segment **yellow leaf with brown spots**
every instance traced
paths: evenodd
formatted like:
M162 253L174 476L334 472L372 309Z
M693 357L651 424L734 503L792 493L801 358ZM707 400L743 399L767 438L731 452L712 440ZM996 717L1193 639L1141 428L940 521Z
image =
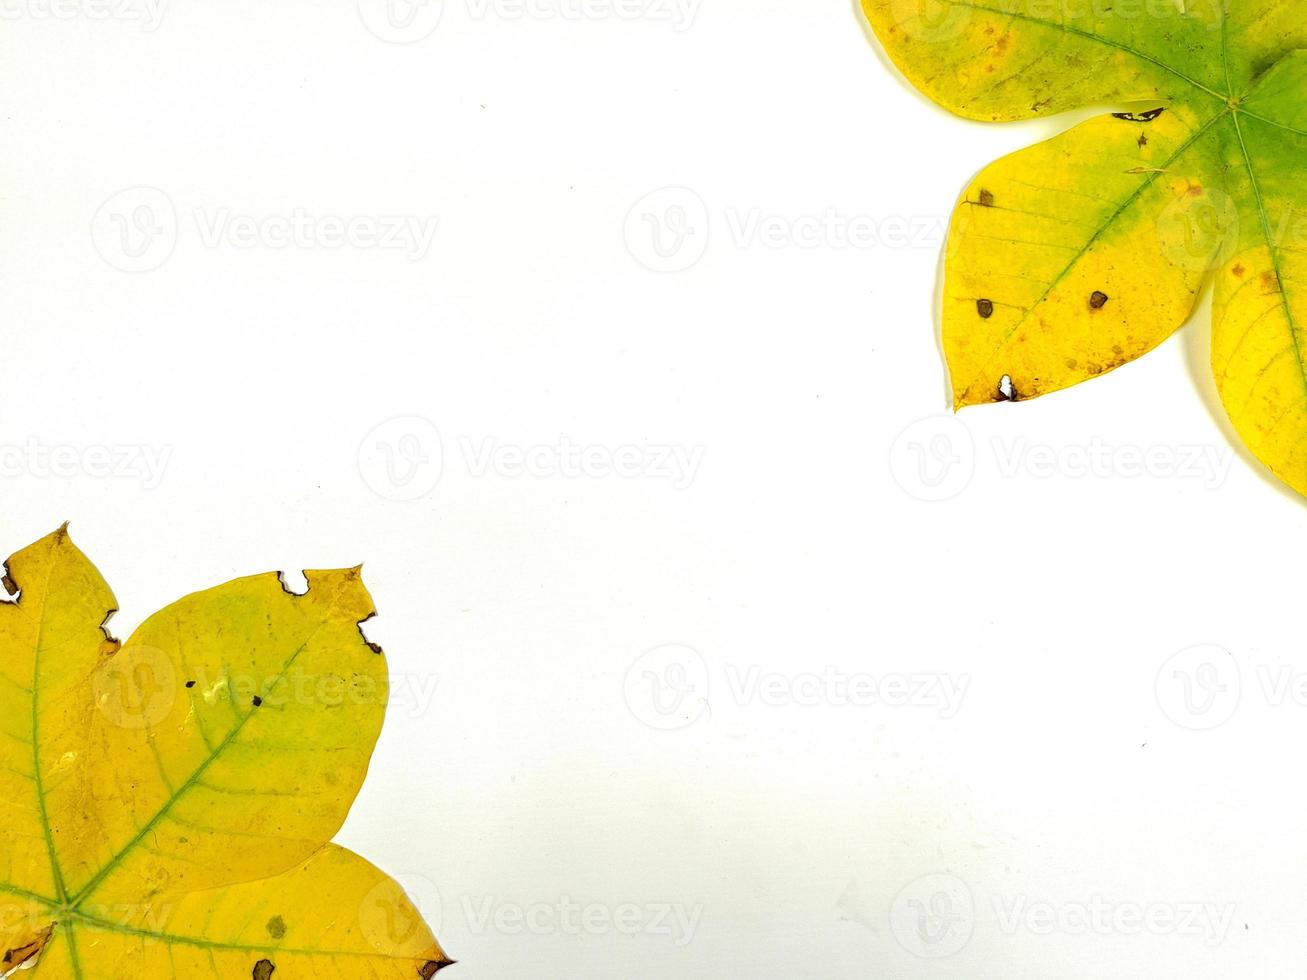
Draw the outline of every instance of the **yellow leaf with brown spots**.
M1225 408L1246 445L1280 479L1307 495L1307 213L1307 24L1299 4L1280 0L1119 0L1111 5L1067 0L862 0L867 17L891 57L911 82L945 108L972 119L1025 119L1092 104L1119 103L1117 109L987 167L965 191L952 219L945 263L943 333L956 407L1037 397L1107 373L1152 349L1188 319L1208 282L1216 278L1213 369Z
M364 779L389 695L384 657L359 629L374 610L358 569L307 572L308 592L293 595L275 573L245 578L184 598L148 619L121 645L105 629L117 605L104 580L62 529L9 558L3 583L10 598L0 602L0 791L6 832L0 843L0 977L22 968L45 980L131 976L204 978L427 978L450 962L401 888L361 858L330 844Z

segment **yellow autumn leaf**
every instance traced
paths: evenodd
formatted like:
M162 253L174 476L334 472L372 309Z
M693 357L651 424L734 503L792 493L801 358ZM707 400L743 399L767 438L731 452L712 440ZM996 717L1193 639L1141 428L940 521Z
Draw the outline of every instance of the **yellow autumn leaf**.
M5 832L0 848L0 977L21 967L46 980L124 977L428 978L450 962L399 886L359 857L330 843L364 779L389 695L384 657L361 633L360 624L375 612L358 569L306 572L309 590L301 596L286 590L276 573L245 578L184 598L151 617L121 646L104 628L117 603L100 575L62 529L9 558L3 583L12 599L0 603L0 794Z
M1224 406L1241 438L1278 478L1307 495L1307 204L1307 21L1297 0L1126 0L1105 4L1068 0L862 0L865 13L890 56L910 81L942 106L969 118L993 121L1030 118L1092 104L1119 103L1118 109L987 167L964 192L952 219L945 264L943 330L956 407L1033 398L1102 375L1150 351L1188 319L1208 282L1216 282L1212 366Z

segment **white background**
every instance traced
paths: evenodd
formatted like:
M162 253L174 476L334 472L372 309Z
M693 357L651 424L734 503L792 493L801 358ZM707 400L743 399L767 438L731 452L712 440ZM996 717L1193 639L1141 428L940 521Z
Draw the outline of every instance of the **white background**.
M1291 683L1302 665L1303 507L1235 449L1206 375L1206 314L1153 355L1077 390L949 419L932 309L942 221L968 177L987 162L1074 121L984 127L947 117L898 80L845 0L681 0L644 11L606 0L445 0L392 31L375 3L173 3L156 22L144 0L80 1L53 18L39 0L9 0L3 30L0 430L5 554L67 521L120 597L119 636L171 599L244 573L364 563L397 690L369 779L340 838L409 885L467 978L1291 977L1303 962L1302 703ZM368 221L400 217L436 232L393 249L368 239ZM298 213L310 229L288 243L278 233ZM941 702L942 684L964 685L960 705Z

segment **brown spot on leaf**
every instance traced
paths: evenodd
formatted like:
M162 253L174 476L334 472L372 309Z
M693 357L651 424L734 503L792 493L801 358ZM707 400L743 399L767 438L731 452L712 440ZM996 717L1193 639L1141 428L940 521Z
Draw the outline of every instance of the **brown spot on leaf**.
M1240 263L1236 263L1231 270L1232 274L1237 277L1242 278L1246 271L1245 267Z
M987 189L981 189L979 193L979 205L985 207L993 207L995 200L993 193Z
M286 926L283 918L279 915L271 918L266 924L266 930L273 939L280 940L285 936L286 930Z
M1137 144L1141 149L1147 146L1149 143L1147 136L1141 133L1137 141Z
M252 974L252 980L269 980L276 969L275 965L269 960L265 958L255 963Z
M1199 184L1188 186L1186 193L1188 197L1198 197L1203 195L1205 191L1203 186Z
M430 980L438 971L454 964L456 962L447 958L443 958L439 960L432 960L428 961L419 968L418 975L424 980Z
M1274 270L1267 270L1262 273L1260 279L1263 289L1268 295L1279 291L1279 282Z
M992 301L988 299L983 298L977 300L976 304L977 312L982 319L988 319L993 316L994 309L994 305Z
M1066 358L1065 364L1068 370L1075 370L1079 362L1074 358Z
M1101 291L1094 291L1089 299L1089 305L1091 309L1096 310L1102 309L1109 300L1108 295Z

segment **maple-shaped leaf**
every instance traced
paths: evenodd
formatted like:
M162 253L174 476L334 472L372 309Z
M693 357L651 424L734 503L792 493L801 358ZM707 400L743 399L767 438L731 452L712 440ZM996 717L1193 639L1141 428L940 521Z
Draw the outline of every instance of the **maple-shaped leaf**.
M942 330L956 406L1036 397L1103 374L1151 350L1189 318L1208 280L1216 279L1211 367L1231 423L1254 455L1300 493L1307 493L1307 57L1307 17L1298 0L865 0L864 11L892 59L911 82L940 105L967 118L998 121L1042 116L1088 105L1114 103L1123 111L1102 115L990 166L967 188L952 217L945 264Z
M327 842L339 828L364 778L388 700L385 660L359 629L374 610L358 569L307 572L308 592L293 595L275 573L244 578L180 600L150 618L121 646L104 628L117 605L104 580L62 529L9 558L0 611L0 977L25 968L38 980L141 978L428 978L450 962L399 886L363 859Z

